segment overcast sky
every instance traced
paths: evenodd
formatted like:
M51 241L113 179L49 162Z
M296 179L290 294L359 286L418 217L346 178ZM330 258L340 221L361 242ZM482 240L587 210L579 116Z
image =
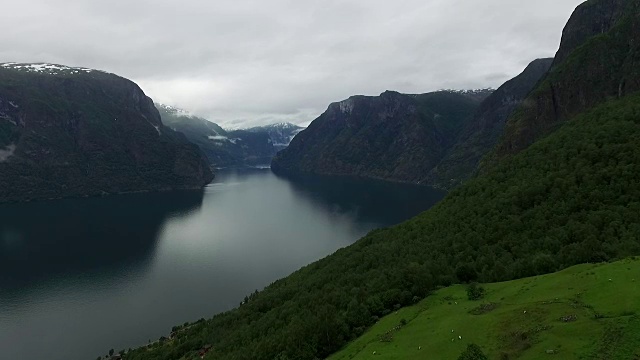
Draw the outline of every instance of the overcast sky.
M230 127L285 121L306 124L323 112L331 102L342 100L354 94L376 95L388 89L409 93L420 93L445 88L462 89L496 87L517 74L534 58L553 56L558 47L562 30L572 11L582 0L221 0L22 0L4 3L0 16L0 62L48 62L102 69L134 80L156 101L180 107Z

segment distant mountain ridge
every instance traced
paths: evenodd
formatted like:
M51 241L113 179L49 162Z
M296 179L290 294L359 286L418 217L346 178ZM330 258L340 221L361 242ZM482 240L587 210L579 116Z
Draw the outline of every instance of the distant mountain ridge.
M254 127L247 129L248 131L253 132L267 132L273 143L276 152L280 151L289 146L294 137L304 129L303 127L290 123L282 122L283 123L278 123L264 126Z
M311 174L352 176L413 183L421 183L446 154L479 105L494 90L455 91L447 90L424 94L403 94L389 90L379 96L354 96L341 102L331 104L325 113L312 122L310 126L295 137L288 148L278 153L271 165L274 171L285 174Z
M436 92L448 92L455 93L469 97L479 101L483 101L492 94L496 89L489 87L488 88L472 89L441 89Z
M216 124L201 117L190 115L187 111L164 104L156 104L165 123L173 129L182 133L191 141L200 147L207 157L212 165L216 167L243 166L265 165L270 163L273 156L288 145L291 140L303 127L288 123L282 123L246 129L226 130Z
M292 174L296 173L366 177L426 185L448 190L458 185L473 175L480 161L494 146L498 141L507 118L547 72L553 59L540 59L531 63L524 72L497 89L457 90L444 90L420 95L389 92L382 94L379 98L390 98L387 94L396 94L396 100L405 96L414 100L383 105L374 97L353 97L336 105L332 104L327 111L298 136L301 140L294 139L290 147L277 155L272 163L272 169L277 172ZM346 126L329 119L337 117L338 106L350 124ZM374 111L366 110L367 106L365 99L377 104ZM353 105L365 110L351 113ZM397 111L403 107L409 111ZM441 110L433 111L428 108Z
M0 201L17 201L130 192L201 188L213 179L213 174L201 151L182 135L164 126L153 103L136 84L119 76L102 71L51 64L32 64L0 63Z

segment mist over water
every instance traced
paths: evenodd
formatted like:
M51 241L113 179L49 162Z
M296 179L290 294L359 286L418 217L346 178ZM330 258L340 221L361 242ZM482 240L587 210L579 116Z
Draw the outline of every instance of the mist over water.
M407 219L430 207L442 198L443 193L427 188L367 181L340 179L288 179L277 177L269 169L221 170L214 183L201 191L119 196L7 205L0 206L0 348L7 359L93 359L113 348L117 350L140 345L168 334L172 326L235 308L244 296L308 264L352 243L372 229L392 225Z

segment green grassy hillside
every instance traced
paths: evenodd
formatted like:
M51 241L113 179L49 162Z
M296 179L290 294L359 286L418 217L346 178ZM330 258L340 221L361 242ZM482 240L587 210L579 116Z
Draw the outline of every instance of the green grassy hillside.
M640 94L614 100L576 118L519 154L504 161L488 174L469 181L432 209L407 222L389 229L376 230L357 242L249 296L239 308L178 330L176 338L127 353L126 360L169 359L195 359L201 346L209 343L214 347L206 356L211 359L281 360L326 358L362 334L381 317L421 300L437 287L477 280L484 283L515 279L554 272L577 264L621 259L640 254L640 183L637 179L640 172Z
M630 259L614 263L576 266L558 273L506 282L483 285L487 295L479 301L468 301L465 285L457 285L439 290L416 305L402 309L383 318L362 336L328 359L330 360L399 359L457 359L470 343L478 344L489 359L640 359L640 259Z

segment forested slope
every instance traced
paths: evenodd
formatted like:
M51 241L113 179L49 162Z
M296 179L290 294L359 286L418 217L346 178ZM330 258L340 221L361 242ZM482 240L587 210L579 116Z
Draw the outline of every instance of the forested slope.
M554 59L548 58L546 59L538 59L529 64L523 72L501 86L483 101L475 113L472 120L467 122L456 142L448 151L445 157L431 170L426 178L421 180L421 183L441 188L450 189L460 184L475 174L477 167L483 157L492 150L501 136L507 119L529 94L546 74Z
M640 168L640 94L607 103L576 118L551 135L519 154L503 162L488 174L472 180L450 194L441 204L412 220L392 228L373 232L353 245L307 267L247 298L246 303L237 309L178 331L175 339L128 353L125 359L192 359L203 344L213 344L213 349L207 356L212 359L312 359L326 357L360 334L380 316L421 299L438 286L475 280L484 282L513 279L550 272L581 263L622 258L640 253L640 218L640 182L636 181Z
M526 100L507 125L502 144L514 144L486 168L484 173L451 192L439 205L407 222L392 228L374 231L354 244L291 275L248 297L238 309L175 330L175 338L127 354L125 359L193 359L204 344L213 345L207 359L323 359L362 333L382 316L420 300L438 287L468 281L492 282L548 273L577 264L612 260L640 254L640 180L640 98L636 63L638 30L638 0L620 1L591 0L580 6L567 27L560 53L567 56ZM348 104L335 104L335 112L351 111ZM344 117L336 116L331 119L343 121Z
M30 64L4 63L0 66L0 201L22 201L147 191L202 188L212 180L214 176L203 153L182 135L165 126L151 99L134 83L122 77L97 70L50 64Z

